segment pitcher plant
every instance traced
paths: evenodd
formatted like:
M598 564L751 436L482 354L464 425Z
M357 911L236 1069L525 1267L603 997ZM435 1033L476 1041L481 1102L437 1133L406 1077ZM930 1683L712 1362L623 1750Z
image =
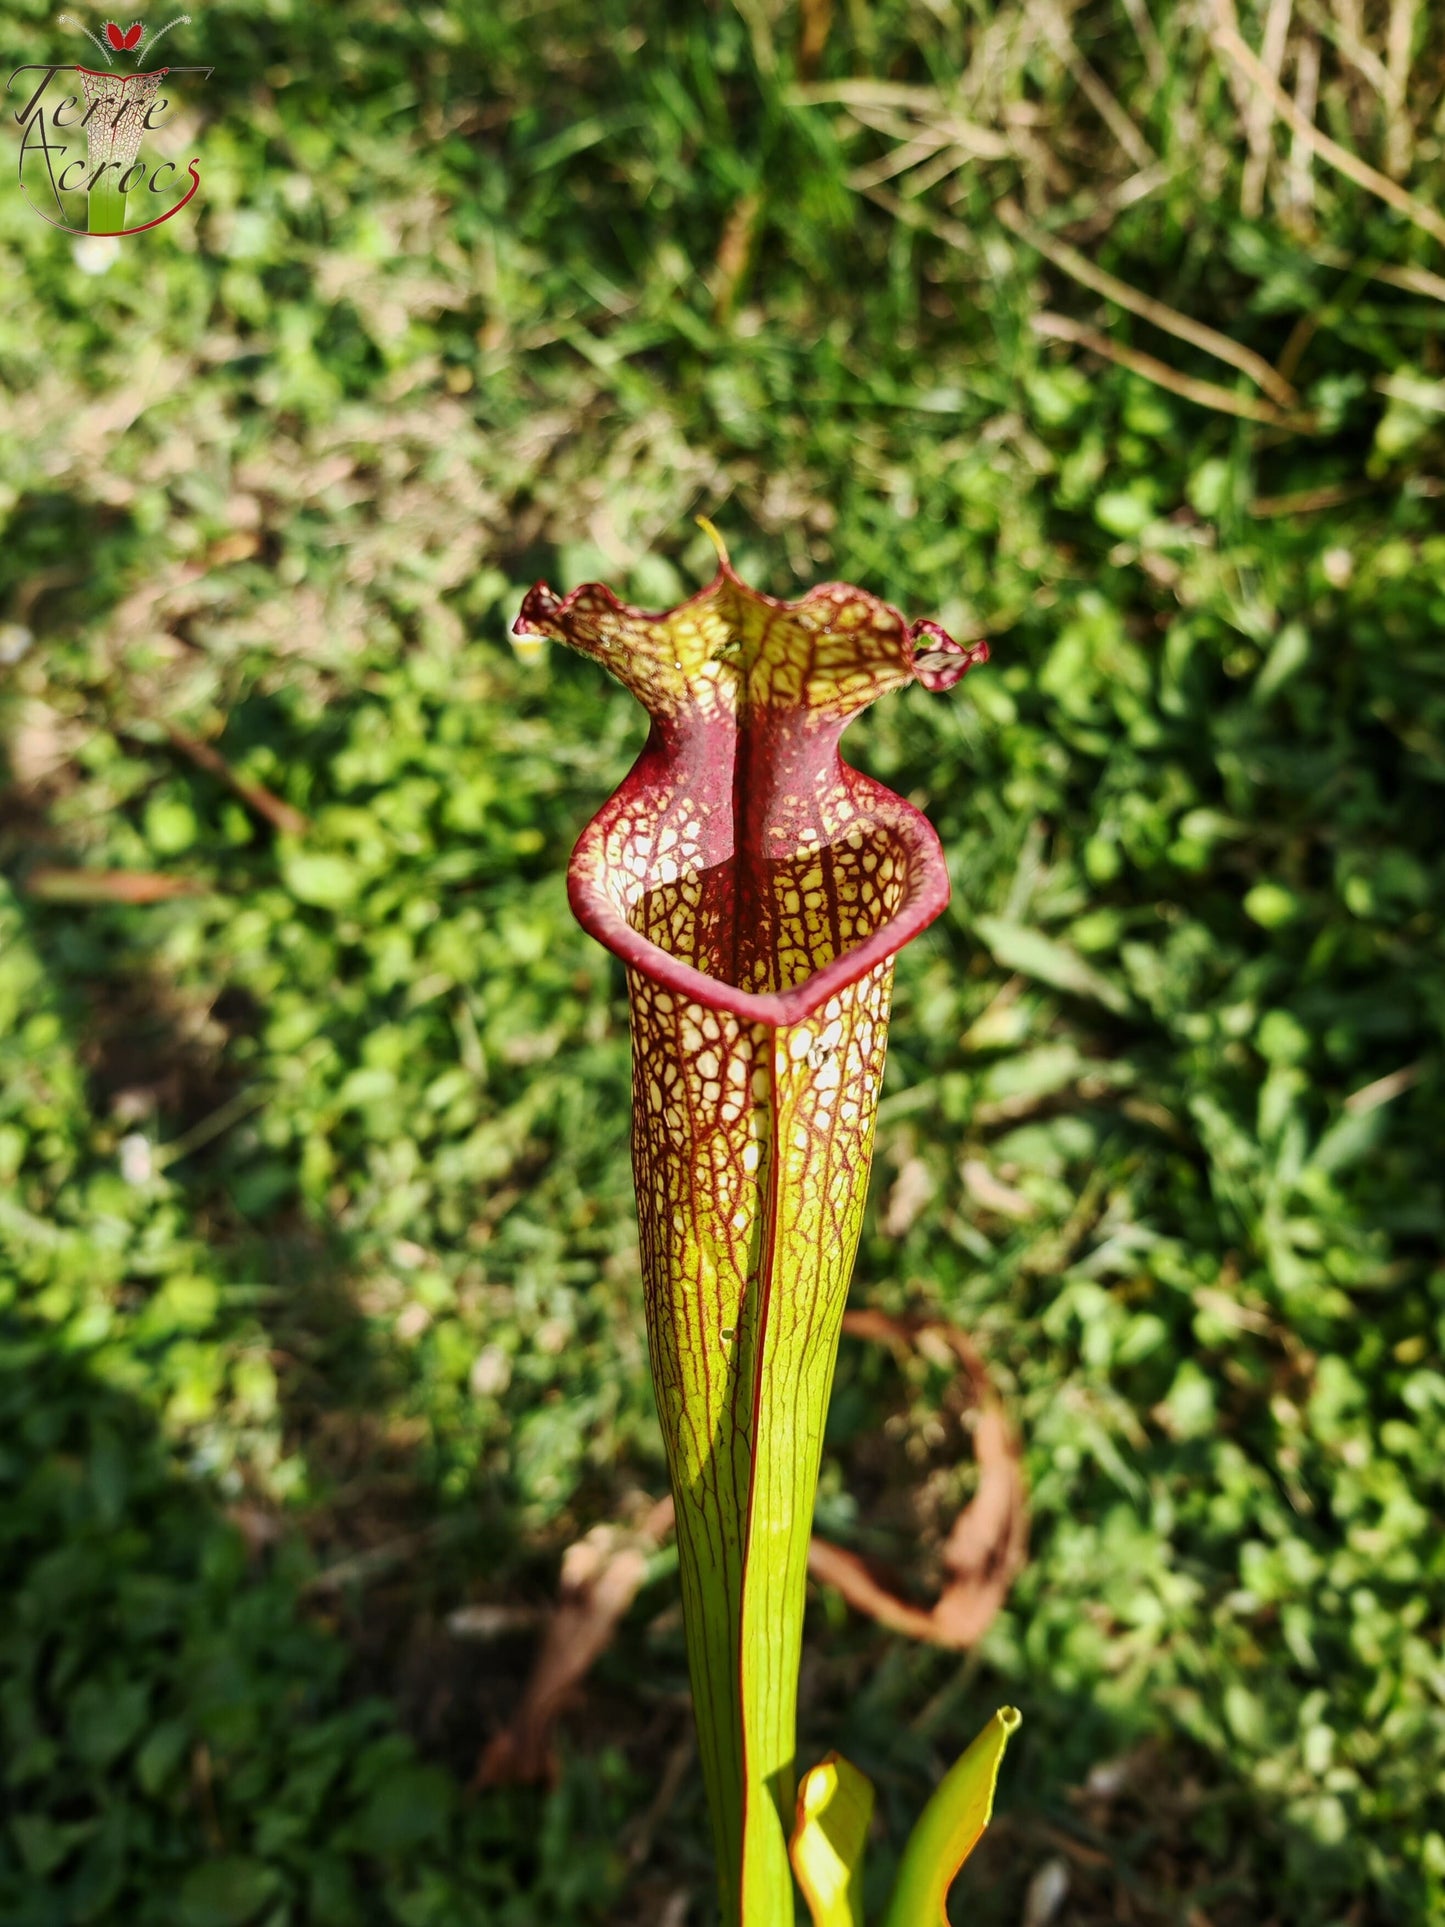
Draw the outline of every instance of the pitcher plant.
M878 698L913 683L947 691L988 654L847 584L823 584L792 603L754 591L738 577L712 525L703 524L719 550L715 579L677 609L647 614L591 582L560 598L541 583L526 596L513 632L562 642L600 661L645 707L651 728L634 768L581 836L568 871L569 900L580 923L625 963L633 1043L633 1156L651 1366L674 1494L684 1618L702 1763L714 1832L723 1927L792 1927L790 1857L817 1927L858 1927L859 1869L872 1789L847 1763L830 1759L796 1786L795 1713L810 1533L830 1387L864 1206L887 1035L894 955L945 909L950 887L939 839L921 812L839 756L845 726ZM905 1853L887 1927L942 1921L947 1883L983 1827L1002 1748L1019 1716L1005 1708L942 1785Z

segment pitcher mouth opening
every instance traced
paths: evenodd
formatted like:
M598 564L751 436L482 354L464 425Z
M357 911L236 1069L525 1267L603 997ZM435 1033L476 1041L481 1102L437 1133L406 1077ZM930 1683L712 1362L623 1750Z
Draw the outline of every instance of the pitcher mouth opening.
M647 710L653 727L633 770L583 835L571 861L568 892L578 921L632 969L700 1004L772 1027L801 1021L833 995L882 965L946 907L949 881L939 842L918 809L841 760L838 741L851 720L881 696L917 683L934 692L950 688L989 653L982 639L960 644L930 619L909 624L895 607L847 583L821 583L795 602L766 596L740 581L715 533L720 565L713 581L675 609L653 614L620 602L603 584L583 584L561 599L539 583L524 600L515 633L551 637L600 660Z
M946 907L950 889L941 847L927 820L888 790L846 767L850 814L834 836L771 859L747 860L737 852L710 862L670 826L643 785L625 784L580 839L569 873L569 896L581 924L632 969L708 1008L728 1011L746 1021L776 1027L803 1021L831 997L892 957Z

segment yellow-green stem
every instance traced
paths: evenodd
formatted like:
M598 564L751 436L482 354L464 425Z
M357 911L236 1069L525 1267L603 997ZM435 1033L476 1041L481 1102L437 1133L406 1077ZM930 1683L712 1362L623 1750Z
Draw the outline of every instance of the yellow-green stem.
M684 1609L705 1777L714 1821L724 1927L791 1927L794 1906L786 1844L795 1798L794 1726L809 1541L827 1402L865 1197L892 973L890 962L835 997L806 1023L774 1029L695 1005L632 975L635 1049L635 1154L652 1359L676 1497Z

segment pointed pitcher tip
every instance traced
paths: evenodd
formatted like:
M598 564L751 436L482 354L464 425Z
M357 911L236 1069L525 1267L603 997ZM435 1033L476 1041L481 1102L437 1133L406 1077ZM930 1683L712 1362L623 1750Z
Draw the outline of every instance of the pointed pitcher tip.
M724 568L730 568L730 560L724 540L713 522L705 516L700 515L694 518L698 526L707 534L717 553L720 565Z

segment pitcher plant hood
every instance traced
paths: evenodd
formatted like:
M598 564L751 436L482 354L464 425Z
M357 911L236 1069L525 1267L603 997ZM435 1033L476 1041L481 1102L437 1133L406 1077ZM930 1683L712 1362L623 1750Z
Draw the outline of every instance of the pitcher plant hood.
M931 691L946 690L989 654L985 642L957 643L932 620L909 624L894 607L853 586L828 582L792 602L769 597L741 582L719 542L719 568L712 582L674 610L653 614L625 605L601 584L586 583L561 599L541 583L524 600L514 633L553 638L597 659L638 698L651 719L651 731L633 770L580 838L569 871L569 898L582 926L648 980L709 1008L773 1027L801 1021L915 937L948 903L948 873L934 829L911 804L844 762L837 747L846 724L878 698L915 680Z

